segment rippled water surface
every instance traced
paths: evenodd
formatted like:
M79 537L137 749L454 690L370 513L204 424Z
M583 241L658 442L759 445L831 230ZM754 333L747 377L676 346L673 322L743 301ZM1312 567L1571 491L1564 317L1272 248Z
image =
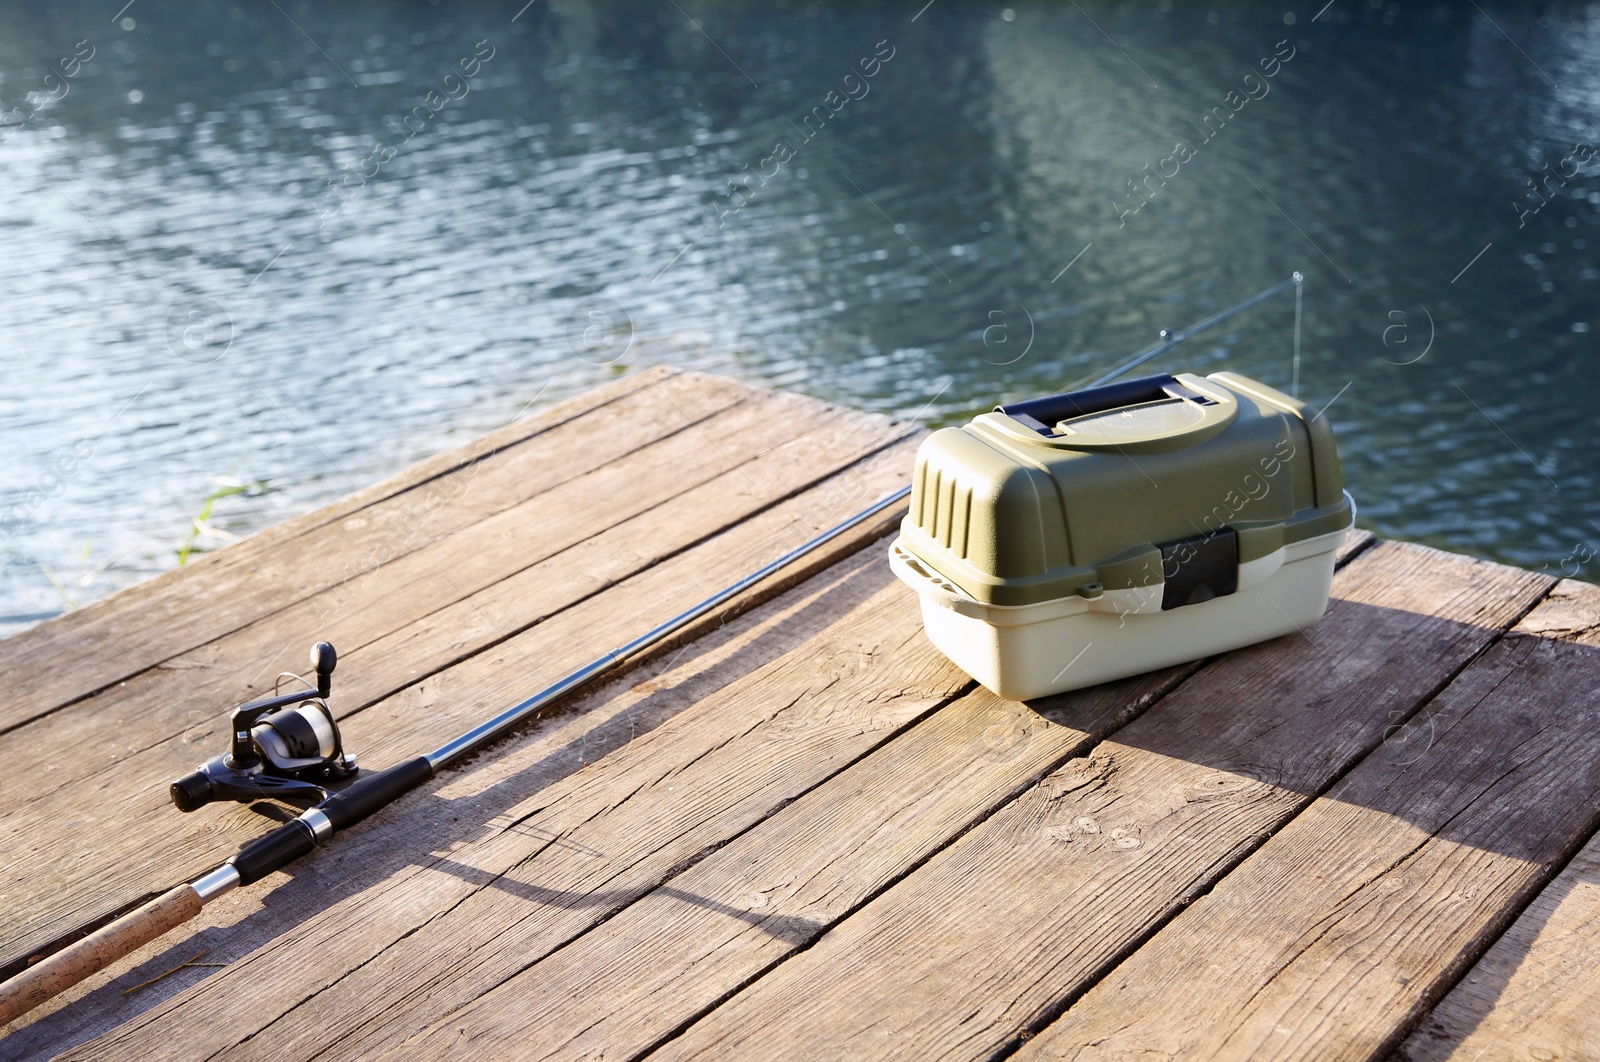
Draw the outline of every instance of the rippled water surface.
M0 44L0 351L0 634L173 567L192 520L221 483L254 485L214 501L200 549L272 524L619 373L670 362L938 424L1069 382L1300 269L1306 276L1299 393L1332 418L1364 526L1525 566L1600 578L1597 436L1600 208L1600 10L1583 5L1257 4L896 4L572 3L190 4L8 4ZM1294 300L1282 296L1177 349L1161 368L1236 369L1291 388Z

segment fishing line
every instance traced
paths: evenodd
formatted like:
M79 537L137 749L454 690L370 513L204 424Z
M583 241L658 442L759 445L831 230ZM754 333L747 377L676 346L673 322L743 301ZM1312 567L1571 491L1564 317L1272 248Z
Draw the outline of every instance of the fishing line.
M1300 348L1302 313L1302 301L1303 275L1297 271L1292 276L1295 283L1295 311L1293 341L1293 364L1292 373L1291 396L1298 399L1298 384L1300 369Z
M1295 357L1296 374L1298 370L1298 312L1300 287L1303 277L1297 271L1289 279L1263 290L1228 308L1185 328L1174 331L1163 329L1157 343L1133 355L1119 367L1097 378L1077 383L1064 390L1071 391L1084 387L1100 386L1155 358L1190 338L1252 307L1293 287L1297 293L1297 305Z

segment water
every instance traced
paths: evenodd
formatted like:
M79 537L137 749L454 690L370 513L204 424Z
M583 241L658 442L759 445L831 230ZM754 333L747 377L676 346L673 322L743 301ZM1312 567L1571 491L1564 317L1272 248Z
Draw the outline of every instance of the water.
M1407 6L1218 4L932 5L609 3L307 5L187 5L141 0L114 20L114 4L8 5L0 48L0 100L22 126L0 131L0 539L0 634L173 567L191 521L220 482L269 486L216 500L201 549L266 526L625 371L671 362L941 425L1069 382L1300 269L1307 276L1298 392L1332 418L1363 524L1385 535L1600 580L1596 431L1600 159L1583 161L1600 139L1600 11L1584 5ZM1156 367L1239 370L1291 388L1293 300L1282 296L1179 348Z

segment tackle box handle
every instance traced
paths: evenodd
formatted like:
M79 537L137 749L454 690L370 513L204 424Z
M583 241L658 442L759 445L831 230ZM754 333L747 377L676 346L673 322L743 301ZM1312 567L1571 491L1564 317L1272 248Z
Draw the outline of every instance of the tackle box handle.
M997 411L1048 437L1056 437L1052 425L1060 421L1166 399L1181 399L1203 406L1216 405L1214 399L1183 384L1170 374L1162 374L995 407Z

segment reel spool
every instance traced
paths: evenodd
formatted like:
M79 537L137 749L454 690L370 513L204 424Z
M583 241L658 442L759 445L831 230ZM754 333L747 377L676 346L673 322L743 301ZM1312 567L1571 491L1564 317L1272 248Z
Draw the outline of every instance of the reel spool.
M316 675L316 692L303 690L244 703L234 709L231 716L232 744L229 752L204 763L198 769L170 783L170 799L179 810L188 813L218 798L246 802L269 798L309 807L329 797L328 785L352 778L357 772L356 759L343 751L341 734L327 702L337 658L332 644L320 641L311 648L310 659Z

